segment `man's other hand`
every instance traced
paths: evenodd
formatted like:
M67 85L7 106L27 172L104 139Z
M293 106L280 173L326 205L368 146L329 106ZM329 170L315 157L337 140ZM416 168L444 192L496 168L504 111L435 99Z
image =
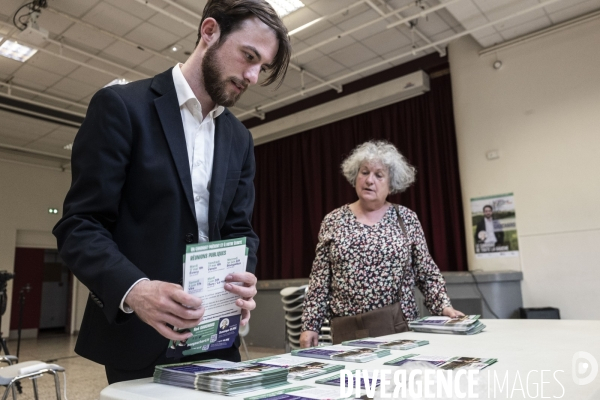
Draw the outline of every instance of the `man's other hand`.
M242 318L241 321L241 326L245 326L248 322L250 318L250 311L256 308L256 304L253 298L257 294L256 285L257 279L255 275L249 272L244 272L242 273L233 273L227 276L226 279L225 289L231 293L239 295L241 298L236 301L236 305L242 308L241 313ZM242 285L238 285L233 283L242 283Z
M137 315L143 321L155 329L166 338L179 341L185 340L193 335L189 332L179 333L173 330L168 324L179 329L192 328L199 324L204 314L204 310L201 299L184 292L180 285L159 281L143 280L136 284L127 295L125 302Z

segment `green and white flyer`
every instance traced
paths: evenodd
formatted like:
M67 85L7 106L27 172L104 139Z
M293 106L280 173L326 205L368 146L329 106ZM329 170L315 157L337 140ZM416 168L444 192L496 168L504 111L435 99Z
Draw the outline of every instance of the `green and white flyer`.
M241 308L234 303L240 297L229 292L224 289L225 279L230 273L245 272L247 262L248 250L245 237L225 240L187 245L183 268L183 287L185 292L201 298L205 309L204 317L199 325L191 329L193 336L184 341L170 341L167 351L167 357L181 358L189 355L231 347L238 334L241 315Z

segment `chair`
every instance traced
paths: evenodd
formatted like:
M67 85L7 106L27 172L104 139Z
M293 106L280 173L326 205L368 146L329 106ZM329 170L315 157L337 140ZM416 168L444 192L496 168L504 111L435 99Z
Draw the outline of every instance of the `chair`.
M7 363L8 365L12 365L18 362L18 358L16 356L8 355L3 355L5 356L0 356L0 363Z
M286 352L300 348L300 337L302 324L301 320L305 295L308 285L304 285L297 287L288 287L281 290L280 293L285 313L285 347ZM329 323L325 320L319 334L319 344L332 344Z
M28 361L11 365L0 369L0 385L7 386L1 400L6 400L10 391L12 391L13 400L17 400L15 387L15 383L24 379L31 379L33 386L35 400L39 399L37 382L37 378L47 373L52 374L54 377L57 400L61 400L60 387L60 381L57 373L66 371L64 368L55 364L49 364L39 361Z
M301 327L301 320L303 303L307 286L307 285L296 287L288 287L281 290L280 293L284 311L285 311L285 323L284 327L285 331L285 348L286 352L290 352L291 350L300 348L299 342Z
M246 359L248 360L250 359L248 350L245 341L245 337L249 332L250 328L249 326L249 322L247 322L245 326L241 326L241 323L240 326L239 331L238 333L243 347L246 355Z

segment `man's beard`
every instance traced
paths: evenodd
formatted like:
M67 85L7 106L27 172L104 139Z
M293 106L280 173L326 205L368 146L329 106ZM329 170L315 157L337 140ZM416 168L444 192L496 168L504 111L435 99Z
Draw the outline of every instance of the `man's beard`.
M247 88L247 84L234 77L230 77L223 79L221 77L221 67L217 56L218 44L216 44L207 49L202 61L201 67L205 90L210 97L216 104L227 107L231 107L236 103ZM227 84L232 81L243 88L238 94L233 94L227 91Z

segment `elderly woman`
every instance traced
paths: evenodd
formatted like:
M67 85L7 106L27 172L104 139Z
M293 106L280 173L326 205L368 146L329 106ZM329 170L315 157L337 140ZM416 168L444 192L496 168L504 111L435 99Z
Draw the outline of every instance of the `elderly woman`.
M429 253L422 228L416 215L413 211L401 206L397 208L386 200L388 195L403 191L414 182L415 171L391 143L380 141L370 141L358 146L342 164L342 172L351 185L355 187L358 198L356 202L340 207L327 215L322 223L308 290L305 298L300 343L303 348L317 345L319 331L324 319L360 314L399 302L405 319L409 321L419 317L412 288L415 283L424 295L426 305L432 314L456 317L464 315L452 307L446 291L444 279ZM401 217L406 231L405 235L397 217Z

